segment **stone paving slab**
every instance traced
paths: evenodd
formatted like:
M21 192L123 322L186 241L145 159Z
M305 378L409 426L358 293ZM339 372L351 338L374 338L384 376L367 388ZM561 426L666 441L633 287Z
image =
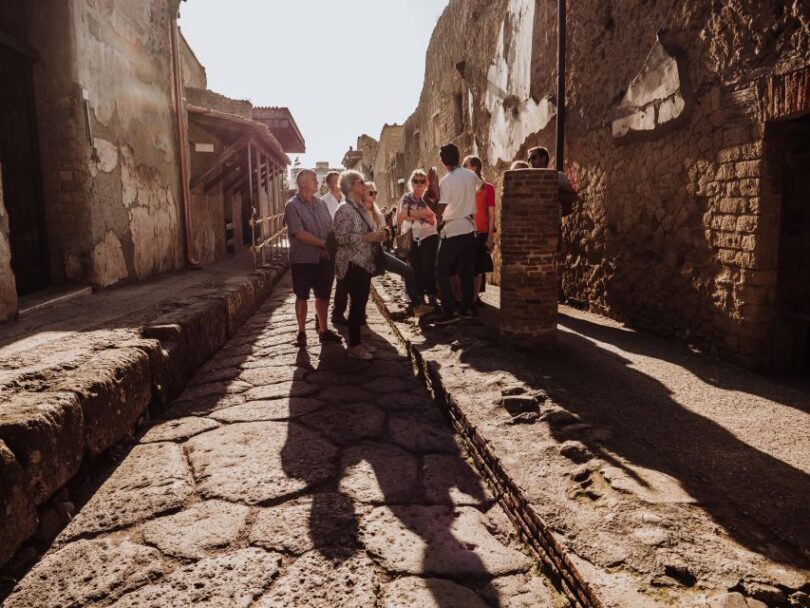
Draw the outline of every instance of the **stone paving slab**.
M93 608L122 607L371 608L390 606L557 608L559 596L522 550L506 517L493 506L494 499L454 440L446 419L414 376L414 372L379 313L369 306L373 340L381 355L372 363L349 360L342 348L312 346L289 353L295 329L288 278L237 334L238 348L230 343L201 368L191 386L221 385L214 395L191 391L166 410L77 515L48 555L19 583L4 605L15 608L37 606L37 598L46 598L48 606ZM249 382L258 400L244 400L241 383ZM271 343L266 350L254 351L251 338ZM276 358L276 348L287 365L261 365ZM275 333L289 337L279 341L269 340ZM514 603L520 597L532 599L530 603ZM242 374L251 369L274 371Z
M538 553L557 571L567 572L570 593L593 605L627 608L732 606L738 594L748 606L769 594L798 602L810 586L810 517L810 447L804 430L810 422L810 401L806 393L699 356L654 337L636 333L596 316L565 308L554 353L529 353L499 339L497 288L488 289L479 319L437 329L405 317L402 283L396 278L375 279L376 299L428 383L447 408L464 442L497 490L511 517ZM422 482L431 494L428 459ZM751 594L745 590L755 584L764 586Z
M262 303L285 268L283 260L256 272L249 254L197 271L176 272L143 283L116 288L29 314L18 322L0 325L0 521L0 569L19 551L26 555L39 550L57 532L48 516L60 504L71 503L63 493L82 465L131 439L148 417L159 414L184 387L198 367L226 342ZM249 382L229 383L226 390L216 383L222 379L211 378L205 383L188 389L187 396L208 399L234 398L253 387ZM22 471L19 479L10 472Z

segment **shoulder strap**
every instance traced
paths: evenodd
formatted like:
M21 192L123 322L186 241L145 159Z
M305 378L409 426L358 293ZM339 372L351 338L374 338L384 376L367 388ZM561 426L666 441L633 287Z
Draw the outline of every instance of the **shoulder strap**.
M374 232L370 225L358 207L352 202L350 202L350 203L362 220L370 232Z

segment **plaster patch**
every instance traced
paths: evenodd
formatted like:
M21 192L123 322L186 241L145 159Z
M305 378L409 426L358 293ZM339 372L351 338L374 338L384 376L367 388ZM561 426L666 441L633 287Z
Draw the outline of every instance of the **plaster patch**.
M122 201L125 207L129 208L135 203L138 197L138 190L137 181L135 173L134 160L131 151L126 147L122 149L122 166L121 171L122 193Z
M92 256L92 269L93 283L101 287L107 287L129 276L121 242L113 231L108 231L103 241L99 242L94 248Z
M633 132L651 131L678 118L685 108L685 101L682 95L680 77L677 61L666 50L658 39L646 58L640 72L630 84L622 101L615 109L612 124L612 134L616 139Z
M177 237L177 214L173 204L163 205L155 204L149 207L141 206L133 207L130 211L130 227L134 248L134 259L135 271L138 279L143 279L154 274L172 269L176 257ZM157 197L150 197L154 201L158 201ZM170 200L170 196L163 200Z
M495 165L500 160L510 163L528 136L545 128L556 114L556 108L548 97L538 102L531 97L531 69L535 4L535 0L510 0L507 16L501 26L496 47L496 53L489 68L485 104L491 115L488 154L489 163ZM507 46L507 32L510 40Z
M94 138L94 148L97 156L97 160L90 160L90 171L94 178L99 172L108 173L112 172L118 164L118 147L112 142L99 138Z

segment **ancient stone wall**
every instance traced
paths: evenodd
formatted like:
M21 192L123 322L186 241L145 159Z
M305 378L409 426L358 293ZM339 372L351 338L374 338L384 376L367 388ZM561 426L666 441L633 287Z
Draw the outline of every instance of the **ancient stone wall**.
M54 282L87 282L104 287L123 280L139 280L181 266L183 237L180 202L176 123L173 108L170 28L177 0L153 0L137 3L48 0L28 9L29 43L43 55L35 70L35 88L41 144L42 172L49 247Z
M372 176L376 183L379 193L377 204L381 207L388 207L398 204L401 196L398 181L408 176L394 169L397 155L401 155L403 143L402 138L402 125L390 125L386 124L382 130L379 142L373 158Z
M721 3L631 0L624 3L569 3L568 26L566 172L582 195L582 204L563 222L562 283L565 296L623 321L683 339L750 365L768 367L774 310L779 215L778 176L767 172L766 120L799 115L809 96L801 93L810 55L809 10L803 3L750 3L737 0ZM454 140L465 153L479 153L485 164L485 176L500 186L500 172L534 145L544 145L554 152L556 101L556 3L521 0L474 2L452 0L436 27L427 55L425 84L418 108L405 124L404 151L408 166L438 164L437 143ZM763 108L774 108L775 116L765 116ZM780 98L768 103L768 91Z
M9 220L3 198L2 173L2 165L0 165L0 321L5 321L14 317L17 311L17 297L15 277L11 267L11 251L9 237Z

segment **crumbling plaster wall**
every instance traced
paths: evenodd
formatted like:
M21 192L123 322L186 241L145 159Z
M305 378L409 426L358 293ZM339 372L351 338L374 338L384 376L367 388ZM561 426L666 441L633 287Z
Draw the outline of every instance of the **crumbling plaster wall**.
M31 8L28 17L34 45L44 56L34 74L42 148L43 184L54 281L87 282L103 288L123 280L140 280L181 266L183 237L180 205L178 160L174 112L170 36L171 18L176 12L177 0L151 0L147 2L123 2L111 0L46 0L47 7Z
M762 168L764 125L759 113L761 78L808 65L808 10L803 3L752 3L741 0L707 3L630 1L568 4L566 171L582 195L582 205L563 222L562 283L565 295L598 311L642 327L680 336L751 365L765 365L773 310L778 202L770 193L773 185ZM478 152L485 164L485 176L499 187L503 168L533 145L546 145L554 154L556 89L556 1L500 0L488 3L452 0L435 29L427 55L425 84L418 108L405 124L405 153L409 166L438 164L433 128L438 121L442 140L458 142L463 154ZM652 112L653 124L643 132L614 134L615 120L645 107ZM532 21L529 96L526 92L526 23ZM464 112L462 133L452 130L461 94ZM632 86L652 82L662 85L641 95ZM668 77L651 76L644 68L670 70ZM455 67L463 61L463 74Z

